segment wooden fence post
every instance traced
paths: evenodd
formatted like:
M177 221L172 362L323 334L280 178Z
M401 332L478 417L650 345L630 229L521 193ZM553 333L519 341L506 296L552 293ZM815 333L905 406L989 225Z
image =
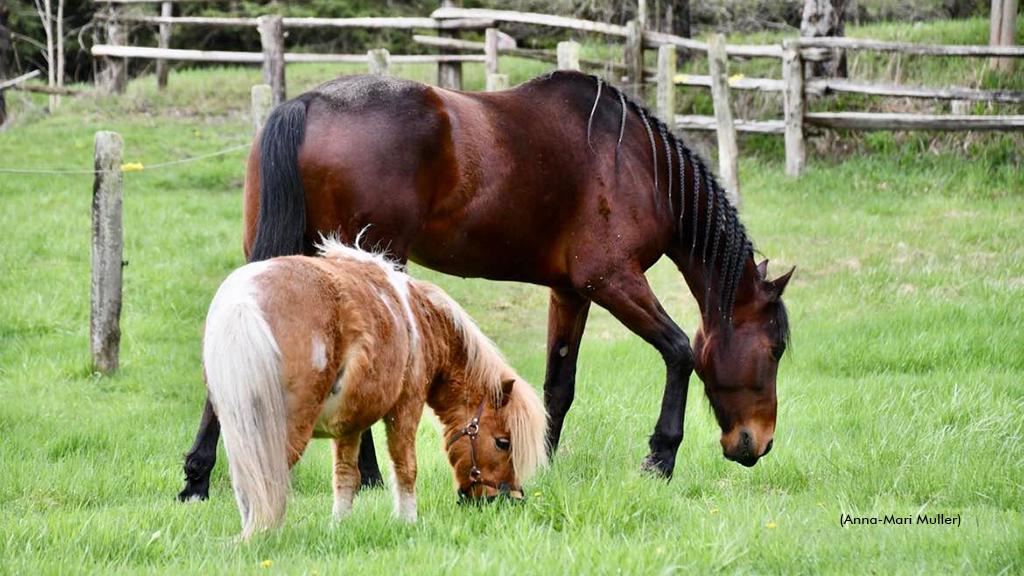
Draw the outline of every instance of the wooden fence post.
M442 62L438 64L438 85L443 88L453 89L458 90L462 90L462 66L461 62ZM447 8L458 7L460 3L458 0L440 0L440 8ZM439 36L450 38L459 38L459 31L450 30L452 31L443 30L439 32ZM457 53L452 51L442 49L440 53Z
M165 89L168 81L169 64L167 60L160 59L156 61L157 81L158 89ZM160 23L159 30L158 46L165 49L170 47L172 28L171 23ZM172 2L166 1L161 3L161 17L168 18L172 17Z
M667 123L670 127L674 125L675 105L675 87L674 80L676 73L676 47L671 45L661 45L658 51L657 74L657 110L662 120Z
M272 88L273 97L272 102L275 107L281 104L286 98L285 68L284 57L284 38L282 16L278 15L264 15L257 18L257 25L261 40L263 56L263 75L264 83L269 84Z
M368 62L368 71L370 75L385 76L390 75L390 54L388 50L383 48L379 49L372 49L367 52Z
M272 100L273 100L271 85L263 84L258 84L251 87L251 103L253 134L255 138L260 132L265 124L268 117L273 108Z
M127 85L127 58L105 57L103 61L103 68L97 79L100 91L107 94L124 93ZM127 45L127 29L124 23L120 18L123 8L118 4L110 4L109 12L106 27L107 43L111 45Z
M642 23L638 20L632 20L627 23L627 35L624 53L628 79L626 93L639 100L643 101L643 32Z
M580 53L581 45L574 41L564 41L557 44L557 68L563 70L580 70Z
M782 44L783 52L782 62L784 87L783 100L785 131L786 174L794 176L798 176L804 170L806 162L806 154L803 125L805 108L804 83L804 67L796 39L785 39Z
M497 28L486 28L485 33L484 53L485 55L485 75L495 74L499 73L498 32Z
M95 173L92 208L92 257L90 343L92 361L95 368L107 374L118 370L120 333L119 325L122 297L122 268L123 246L122 211L122 178L123 140L118 133L102 131L96 133L94 159Z
M738 174L738 151L737 138L732 113L728 82L728 68L725 37L720 34L713 34L710 40L708 53L712 93L717 130L719 162L719 170L727 195L734 206L740 206L740 190Z
M489 92L504 90L509 87L509 78L507 74L488 74L486 80L486 91Z
M1015 46L1018 5L1018 0L991 0L990 31L990 46ZM1005 72L1012 71L1016 60L1012 58L1000 58L996 57L990 59L990 67L998 71Z

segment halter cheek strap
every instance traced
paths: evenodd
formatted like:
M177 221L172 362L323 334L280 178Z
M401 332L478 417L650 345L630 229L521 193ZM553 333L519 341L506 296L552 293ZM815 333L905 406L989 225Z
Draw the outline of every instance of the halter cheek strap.
M463 437L468 437L470 441L470 456L471 462L470 477L471 483L468 489L464 491L460 489L460 494L467 495L478 484L490 487L501 492L506 492L510 490L509 486L503 483L499 486L482 478L482 471L478 468L476 442L480 430L479 425L486 402L486 395L481 400L474 416L467 425L453 434L447 441L446 450L450 448L455 442ZM517 490L519 488L511 488Z

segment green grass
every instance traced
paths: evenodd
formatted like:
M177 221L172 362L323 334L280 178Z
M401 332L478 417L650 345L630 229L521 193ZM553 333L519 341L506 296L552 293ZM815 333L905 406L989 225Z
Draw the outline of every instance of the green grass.
M240 263L242 152L188 165L125 174L125 273L121 372L112 378L93 375L88 358L90 183L89 176L0 176L0 574L100 573L215 574L532 573L1008 573L1024 573L1024 244L1024 162L1012 136L1000 136L964 147L922 148L919 141L886 134L863 137L862 155L812 160L804 177L790 180L772 155L743 155L744 222L776 272L793 263L799 268L787 294L794 342L780 369L777 447L755 469L745 469L721 458L716 425L695 376L675 480L665 484L637 473L660 402L664 370L657 354L600 310L593 311L581 353L577 395L557 460L527 488L532 497L522 506L458 507L435 429L425 421L420 433L419 523L411 527L391 518L391 494L383 490L360 494L349 521L330 524L329 445L316 441L293 472L293 492L285 527L273 535L233 545L238 519L222 457L213 477L211 502L184 506L173 500L181 485L180 458L191 442L203 397L198 339L206 307L219 282ZM125 97L67 100L57 115L18 107L19 121L0 137L0 168L90 167L94 130L116 129L126 140L126 160L150 164L225 148L248 140L247 91L259 76L253 69L209 69L172 74L170 91L157 94L151 77L137 80ZM468 309L526 378L538 386L543 379L547 294L541 287L451 278L414 266L413 275L438 282ZM692 334L696 309L678 273L663 261L648 274L669 312ZM919 512L961 514L962 526L839 526L839 515L911 515ZM293 94L347 68L290 65L288 82ZM532 64L509 66L515 83L547 68ZM466 66L469 87L482 85L479 66ZM401 74L428 79L430 68L409 66Z

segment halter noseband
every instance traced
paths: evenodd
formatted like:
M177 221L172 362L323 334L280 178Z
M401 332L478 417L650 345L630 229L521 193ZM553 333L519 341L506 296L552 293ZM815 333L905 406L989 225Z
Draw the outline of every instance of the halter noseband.
M468 497L474 487L478 484L492 488L505 495L512 490L521 490L517 488L511 488L508 484L504 483L497 485L482 478L482 471L478 468L477 459L476 441L480 431L479 424L487 399L485 394L480 403L474 416L467 425L453 434L447 441L446 450L450 448L456 441L465 436L470 438L470 451L471 467L469 475L471 482L467 490L460 488L459 493L461 497Z

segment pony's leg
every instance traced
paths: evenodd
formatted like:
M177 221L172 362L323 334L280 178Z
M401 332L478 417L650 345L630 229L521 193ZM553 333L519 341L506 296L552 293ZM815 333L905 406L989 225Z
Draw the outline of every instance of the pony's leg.
M210 475L216 461L217 446L220 434L220 424L209 398L207 398L196 437L190 451L185 455L184 470L186 477L186 485L177 497L179 501L202 500L208 499Z
M354 434L333 440L333 454L334 458L333 475L334 502L332 512L334 520L341 520L347 517L352 508L352 504L355 493L359 486L360 474L357 463L359 448L359 434Z
M549 455L556 451L565 417L574 399L575 379L578 353L588 314L590 301L575 292L556 289L552 289L550 294L547 348L548 352L546 373L544 385L544 399L549 418L548 431L548 445Z
M416 433L422 410L422 403L400 401L392 414L385 418L389 453L391 457L394 476L395 515L409 522L417 522L417 510L415 485L417 472L416 451Z
M641 468L668 478L672 476L677 451L683 437L683 425L687 391L694 360L688 337L666 313L653 293L645 277L637 268L631 271L624 271L602 282L594 282L592 286L597 286L589 295L594 301L606 309L628 328L657 349L661 354L666 364L666 382L660 415L649 441L650 453L642 463Z
M363 432L359 446L358 463L361 479L360 488L371 488L383 485L383 481L376 457L373 441L372 431L369 428Z

